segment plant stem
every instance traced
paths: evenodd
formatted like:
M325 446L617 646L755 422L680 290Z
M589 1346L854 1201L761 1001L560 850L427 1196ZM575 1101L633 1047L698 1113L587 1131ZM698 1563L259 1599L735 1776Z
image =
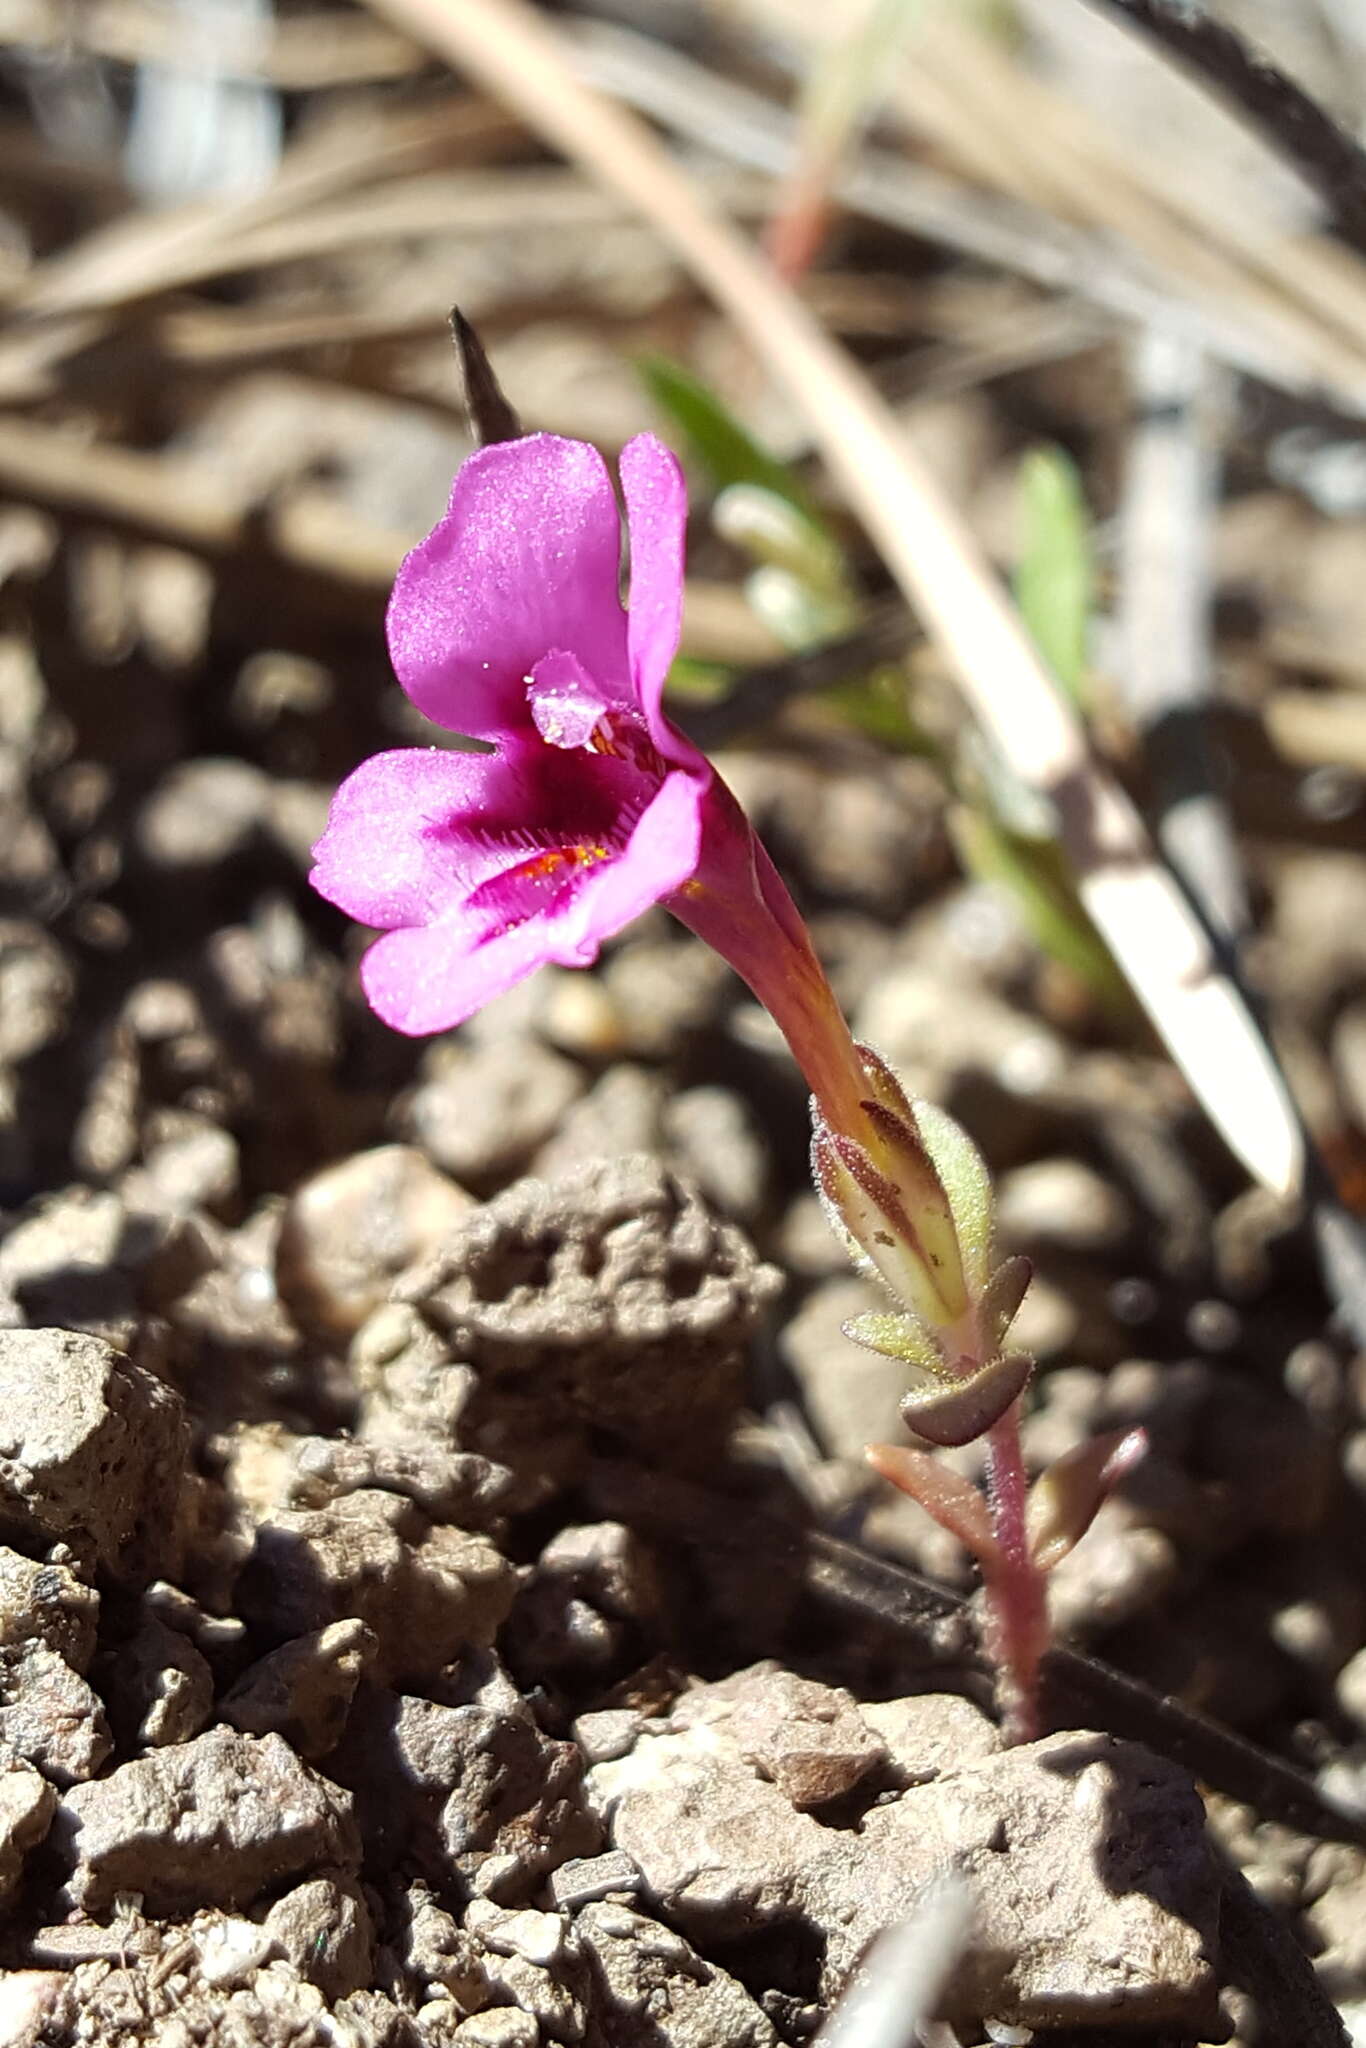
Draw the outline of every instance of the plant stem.
M1020 1435L1020 1405L1017 1399L990 1428L987 1437L988 1494L998 1554L986 1579L991 1615L993 1659L1003 1680L1003 1725L1008 1742L1032 1741L1040 1732L1038 1690L1039 1668L1048 1633L1045 1579L1029 1553L1026 1524L1027 1485Z

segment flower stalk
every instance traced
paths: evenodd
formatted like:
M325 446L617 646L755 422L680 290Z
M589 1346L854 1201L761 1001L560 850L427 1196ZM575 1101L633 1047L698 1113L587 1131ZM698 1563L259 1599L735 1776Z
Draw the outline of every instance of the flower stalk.
M811 1090L813 1176L831 1224L857 1264L885 1289L890 1306L846 1324L847 1335L905 1367L907 1427L931 1447L987 1442L986 1496L924 1449L873 1445L869 1461L964 1543L981 1565L988 1608L987 1647L1001 1675L1004 1722L1015 1740L1037 1732L1038 1667L1047 1641L1046 1574L1082 1535L1104 1497L1143 1452L1142 1432L1083 1445L1028 1485L1020 1442L1020 1411L1034 1363L1005 1340L1029 1279L1028 1262L994 1256L992 1186L977 1148L941 1109L911 1101L887 1063L853 1038L792 899L739 804L707 760L665 715L662 692L680 635L687 497L676 459L648 434L628 444L619 465L630 540L629 601L620 596L621 521L612 480L596 449L546 434L507 438L516 417L480 383L486 442L458 473L446 516L401 566L389 610L389 642L398 679L420 712L489 750L398 749L363 762L335 794L311 878L319 892L382 934L363 959L361 981L374 1010L396 1029L417 1035L452 1028L547 961L581 966L647 907L660 902L728 961L778 1023Z

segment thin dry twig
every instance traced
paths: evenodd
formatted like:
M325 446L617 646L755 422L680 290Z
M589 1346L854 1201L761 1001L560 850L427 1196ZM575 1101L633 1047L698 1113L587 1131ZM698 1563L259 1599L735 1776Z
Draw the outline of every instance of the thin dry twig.
M236 81L270 84L282 90L307 91L407 78L422 69L427 59L411 42L362 17L334 9L272 21L251 16L224 21L216 30L218 75ZM166 7L142 4L142 0L85 0L78 10L63 0L8 0L0 24L0 45L54 56L82 52L117 63L174 65L184 61L184 20Z
M1363 360L1366 355L1366 269L1348 249L1326 237L1288 233L1251 186L1240 209L1229 209L1195 181L1172 174L1159 151L1128 152L1088 112L1036 77L999 44L970 28L957 9L942 4L928 16L913 55L887 83L887 113L982 184L1121 241L1181 295L1226 318L1232 308L1260 346L1283 353L1351 410L1362 410ZM792 39L808 61L822 61L834 34L830 10L810 7L805 0L736 0L758 24Z
M846 209L1089 302L1120 321L1162 325L1200 345L1219 360L1274 385L1307 394L1325 382L1323 365L1308 362L1305 347L1260 332L1254 314L1233 297L1218 303L1193 297L1180 277L1160 274L1106 237L1042 211L1025 199L982 191L940 169L911 163L887 150L866 146L834 173L833 194ZM796 149L792 120L763 96L614 23L577 24L572 39L580 76L702 148L778 175L789 169ZM1366 406L1366 381L1358 364L1326 380L1346 410Z
M1366 255L1366 153L1293 78L1204 7L1194 7L1189 0L1088 0L1091 5L1125 23L1176 60L1296 168L1321 197L1342 239Z
M1085 905L1216 1125L1256 1177L1280 1192L1299 1184L1303 1160L1299 1131L1277 1067L1240 996L1215 963L1205 934L1171 875L1157 862L1132 804L1090 756L1078 721L1058 692L964 522L911 452L892 415L854 365L632 115L578 84L557 33L520 0L370 0L373 6L519 109L542 134L616 190L626 192L675 247L806 415L813 435L905 593L942 649L977 715L1022 778L1052 803Z
M962 1875L948 1868L927 1887L911 1917L880 1934L863 1957L817 2038L818 2048L918 2048L926 2025L933 2021L951 1977L971 1943L974 1897Z

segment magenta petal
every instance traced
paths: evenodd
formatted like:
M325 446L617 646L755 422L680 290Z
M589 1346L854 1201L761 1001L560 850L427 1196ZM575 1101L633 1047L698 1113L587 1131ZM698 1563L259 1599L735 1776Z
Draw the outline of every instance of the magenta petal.
M602 943L659 901L680 889L696 872L702 834L702 817L710 778L681 771L669 774L634 827L626 846L615 860L589 873L562 912L549 923L553 958L567 967L592 964Z
M553 648L573 654L606 692L626 699L630 690L625 619L619 597L620 523L611 481L600 453L585 443L540 434L482 449L467 459L456 477L447 514L399 570L387 616L393 665L408 696L422 712L447 728L487 740L529 730L526 684L533 667Z
M664 684L679 643L682 618L687 510L686 485L677 459L652 435L642 434L622 449L620 470L627 511L630 548L629 649L632 681L655 745L666 758L693 763L697 753L662 714Z
M455 892L461 893L498 864L496 853L468 842L453 848L447 837L423 831L423 825L467 818L483 802L492 764L488 755L410 748L382 753L363 762L341 785L332 799L327 828L313 850L315 863L310 879L319 893L361 922L379 928L428 922L445 910Z
M538 922L515 926L498 936L474 945L457 912L452 918L422 927L387 932L363 957L360 972L365 995L378 1016L392 1028L413 1037L448 1030L466 1021L493 998L513 987L548 958L544 931Z

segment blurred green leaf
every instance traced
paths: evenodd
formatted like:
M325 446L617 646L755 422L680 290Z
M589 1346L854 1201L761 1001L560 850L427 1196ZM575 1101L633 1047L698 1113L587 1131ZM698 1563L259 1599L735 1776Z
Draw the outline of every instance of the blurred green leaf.
M739 483L757 485L785 500L819 528L821 523L791 466L773 455L758 442L707 385L672 359L659 353L639 358L637 368L657 409L682 436L692 458L706 471L717 492Z
M824 692L825 701L834 706L849 725L892 751L938 758L939 749L913 717L905 670L895 664L884 664L867 674L852 677Z
M1094 601L1094 572L1087 511L1076 466L1061 448L1046 445L1032 450L1021 461L1018 478L1021 545L1014 580L1015 595L1031 637L1065 691L1080 710L1087 709L1087 646Z
M1133 1014L1133 995L1075 892L1065 860L1056 842L1016 834L1003 827L985 809L961 803L949 810L948 826L964 867L978 879L997 883L1010 893L1023 923L1038 945L1083 980L1114 1014L1127 1018Z
M669 695L682 703L705 705L721 701L728 695L733 683L734 671L724 663L704 660L693 656L677 655L670 668L666 686Z
M844 551L829 529L784 496L756 483L738 483L727 486L717 496L713 510L714 527L722 537L745 550L760 564L782 569L812 593L841 602L852 615L853 597Z

